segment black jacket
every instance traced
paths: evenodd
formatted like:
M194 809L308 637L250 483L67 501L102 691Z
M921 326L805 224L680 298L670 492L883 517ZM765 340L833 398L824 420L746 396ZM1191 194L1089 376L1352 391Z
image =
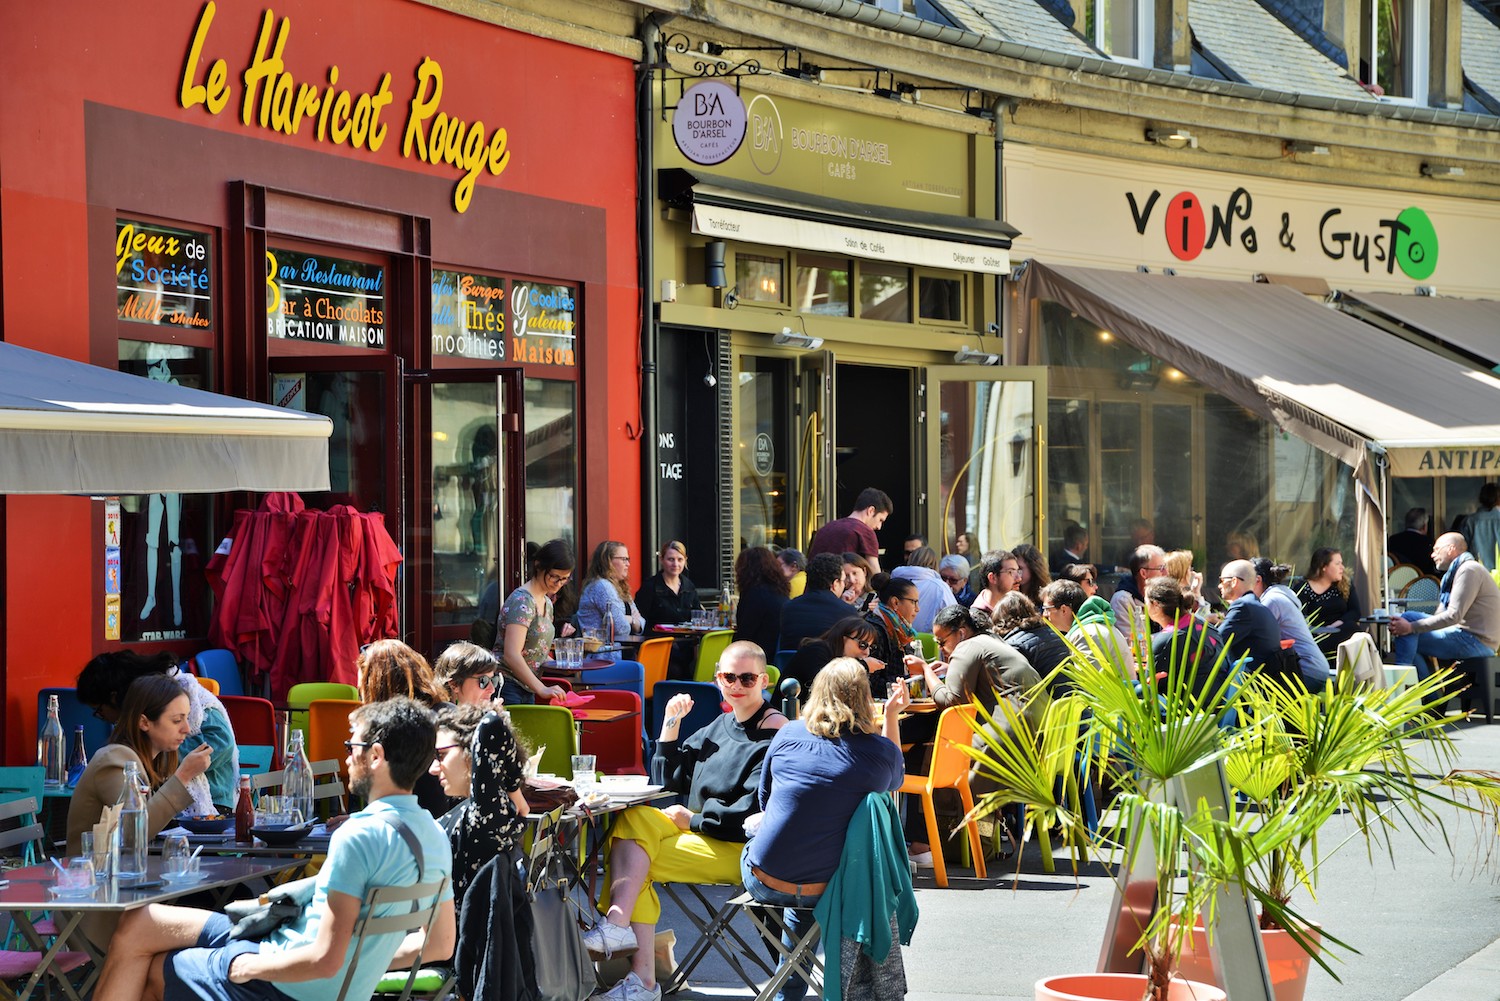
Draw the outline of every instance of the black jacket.
M1243 669L1250 671L1278 668L1281 660L1280 629L1273 613L1253 594L1245 594L1231 602L1218 630L1229 649L1229 663L1236 663L1245 655L1249 658Z
M788 602L782 612L778 650L797 650L805 638L821 636L838 621L858 614L854 608L832 592L827 590L819 592L809 592Z
M692 611L698 607L698 597L696 587L686 575L679 577L679 590L674 593L665 583L661 573L656 573L635 593L635 602L638 610L644 619L648 633L656 624L676 624L690 621Z

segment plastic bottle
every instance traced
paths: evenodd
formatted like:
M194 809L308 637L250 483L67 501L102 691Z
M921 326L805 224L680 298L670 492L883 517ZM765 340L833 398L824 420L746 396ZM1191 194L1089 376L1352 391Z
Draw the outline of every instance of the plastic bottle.
M67 770L67 784L71 787L75 787L87 766L88 761L83 726L78 724L74 732Z
M44 768L44 784L48 787L62 787L67 779L67 770L65 762L64 736L59 717L58 695L49 695L47 717L40 731L38 742L38 764Z
M290 745L285 766L282 791L288 809L299 811L303 821L310 821L313 817L313 777L303 744L303 733L299 730L291 730Z
M125 764L123 786L117 802L119 809L119 822L115 836L118 849L118 860L114 871L123 884L144 879L147 871L147 860L149 843L147 807L147 794L137 762L132 761Z
M235 824L235 840L241 844L248 844L252 842L251 829L254 825L254 810L249 775L240 776L238 796L234 812Z

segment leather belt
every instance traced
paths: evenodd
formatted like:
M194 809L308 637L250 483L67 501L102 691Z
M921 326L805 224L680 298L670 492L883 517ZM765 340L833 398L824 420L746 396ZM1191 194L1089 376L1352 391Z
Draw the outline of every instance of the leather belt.
M799 896L816 896L822 894L828 886L828 882L800 884L792 883L782 880L770 875L757 866L751 866L751 872L760 882L769 888L778 892Z

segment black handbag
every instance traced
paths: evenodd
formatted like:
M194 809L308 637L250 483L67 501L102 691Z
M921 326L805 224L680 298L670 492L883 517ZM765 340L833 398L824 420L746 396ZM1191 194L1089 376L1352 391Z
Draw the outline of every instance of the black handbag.
M309 877L279 885L258 897L224 904L223 912L236 922L228 935L230 939L259 941L281 926L297 918L311 899L315 887L316 877Z

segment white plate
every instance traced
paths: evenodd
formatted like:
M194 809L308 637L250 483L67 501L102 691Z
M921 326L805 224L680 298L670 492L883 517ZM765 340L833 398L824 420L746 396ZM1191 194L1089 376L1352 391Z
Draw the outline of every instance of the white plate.
M635 784L631 785L619 784L600 785L600 790L608 793L611 797L624 799L645 796L661 791L665 787L659 784Z

